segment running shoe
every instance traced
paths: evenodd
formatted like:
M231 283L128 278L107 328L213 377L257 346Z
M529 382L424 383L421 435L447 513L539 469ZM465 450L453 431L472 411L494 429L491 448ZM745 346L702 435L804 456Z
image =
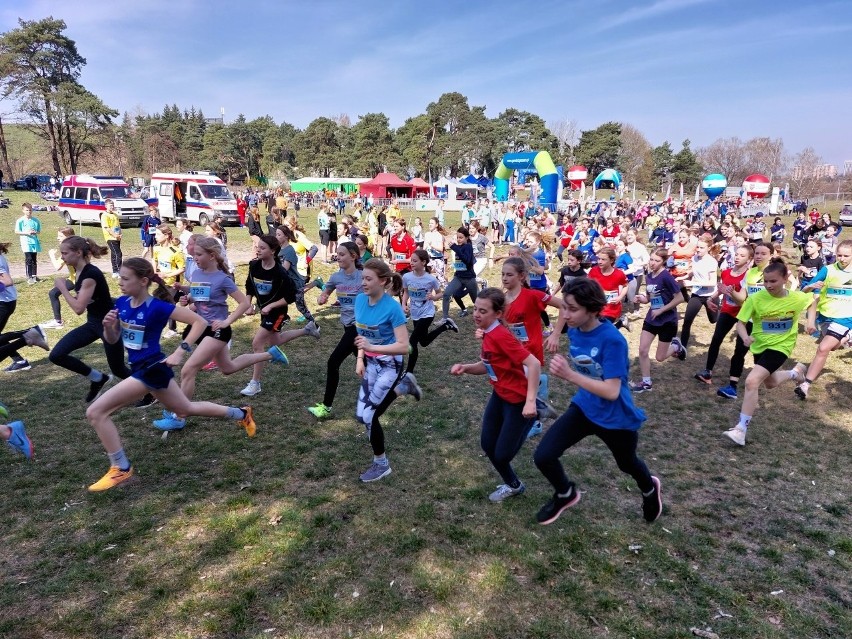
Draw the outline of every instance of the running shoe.
M527 435L527 439L529 439L539 435L543 432L543 427L541 421L537 420L533 422L533 423Z
M553 334L553 329L549 327L548 327L542 330L542 336L546 338Z
M465 308L465 309L460 310L458 314L459 317L465 317L469 315L469 311Z
M31 369L31 366L27 359L13 362L10 366L3 369L5 373L6 372L12 373L17 372L29 370Z
M458 326L455 321L448 317L442 320L442 324L446 325L448 330L452 331L458 334L459 330Z
M810 384L806 383L802 383L797 385L794 389L794 393L800 400L805 401L807 398Z
M50 348L46 339L46 334L40 326L34 326L25 332L23 336L28 345L39 347L49 352Z
M621 328L623 328L628 332L632 332L630 318L626 315L625 315L620 318L621 326Z
M650 495L643 495L643 515L646 521L650 523L655 521L659 517L662 512L662 507L661 486L660 481L657 477L652 476L653 489Z
M206 365L202 367L202 371L210 372L218 370L218 366L215 361L211 360L211 361L206 364Z
M253 438L256 433L256 424L253 418L253 409L249 406L240 407L245 413L245 417L241 420L239 420L238 424L245 429L246 433L249 438Z
M250 380L247 385L244 389L240 391L240 395L252 397L262 392L262 390L260 381L256 380Z
M737 395L737 388L730 383L726 385L721 387L717 391L718 396L730 399L736 400L738 396Z
M278 346L273 346L266 351L268 352L274 362L284 365L288 365L289 361L286 355L282 349Z
M800 385L805 383L805 378L808 368L806 364L799 362L794 365L790 372L792 380L793 379Z
M498 485L496 490L489 495L489 501L496 503L501 502L510 497L523 494L525 491L525 485L521 482L517 488L513 488L505 484Z
M144 397L139 400L134 404L134 408L144 408L152 405L158 403L158 401L151 393L147 393Z
M723 431L723 435L739 446L745 446L746 430L737 426L734 427L724 432Z
M327 419L331 417L332 409L331 407L326 406L322 403L318 403L315 405L307 408L307 410L319 420L323 420Z
M170 339L178 336L180 334L179 333L173 330L169 329L162 334L162 338L165 339Z
M360 481L367 483L377 481L391 474L392 470L389 464L380 464L374 461L369 468L365 472L360 475Z
M61 320L53 319L41 324L40 326L45 329L60 329L64 328L64 322Z
M677 351L676 356L679 360L684 361L687 355L687 350L686 348L677 337L673 338L671 343L676 347Z
M565 510L579 502L581 496L572 483L572 485L567 497L562 497L555 493L551 499L537 512L537 522L542 525L547 525L556 521Z
M404 374L400 385L404 386L404 390L403 394L408 394L414 397L417 402L422 398L422 390L418 384L416 378L412 372L408 372Z
M316 339L320 339L320 328L313 319L305 325L304 330L306 334L315 338Z
M305 323L307 320L307 318L303 316L300 315L296 320L297 323L302 324L300 323Z
M112 466L106 474L98 481L87 488L91 492L102 492L119 485L132 477L134 473L132 465L126 470L122 470L116 466Z
M92 402L100 396L107 385L112 382L114 378L111 374L104 375L103 374L101 381L97 382L92 381L90 384L90 388L85 398L85 402L88 403Z
M712 371L705 369L695 374L694 377L697 380L705 383L709 385L712 384Z
M631 391L635 393L640 394L646 392L652 391L652 383L646 382L640 380L639 382L629 382L628 386Z
M536 403L538 404L537 413L537 418L540 420L556 419L560 415L549 403L542 400L540 400Z
M25 431L24 423L20 421L15 421L7 425L11 431L10 438L6 441L12 448L22 453L28 459L32 459L33 450L33 446Z
M179 419L173 416L169 416L159 420L155 420L152 422L154 427L162 431L172 431L181 430L186 426L186 419Z

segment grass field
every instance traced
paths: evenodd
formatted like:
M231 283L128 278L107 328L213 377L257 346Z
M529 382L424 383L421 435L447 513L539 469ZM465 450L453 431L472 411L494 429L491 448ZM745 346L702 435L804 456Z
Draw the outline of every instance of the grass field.
M448 378L450 364L478 358L471 318L460 319L461 334L445 334L421 353L417 374L426 394L421 402L397 401L384 418L393 475L375 485L361 485L357 475L370 463L370 447L352 415L357 386L353 359L344 366L333 419L319 424L304 408L321 400L326 358L342 332L335 311L326 307L318 312L322 341L300 340L287 346L291 367L266 370L263 394L253 399L259 435L251 441L229 422L193 418L186 430L164 438L150 424L160 409L121 411L116 420L140 479L128 488L90 496L85 487L106 471L107 457L84 418L86 381L49 364L43 351L28 350L33 370L3 377L2 400L27 426L37 451L32 463L5 450L0 456L3 490L0 499L0 636L20 638L99 637L420 637L424 638L585 637L685 638L693 628L710 629L721 638L852 637L852 514L849 472L852 350L834 356L805 404L794 398L791 384L764 395L744 450L729 445L719 434L736 421L740 403L723 400L691 375L703 367L710 331L704 318L697 319L688 361L653 365L654 391L636 398L650 416L641 436L640 453L661 480L666 507L660 521L649 526L641 519L641 495L599 441L585 440L562 458L584 499L549 528L538 526L533 517L550 492L531 460L536 441L528 442L515 461L528 493L495 506L486 497L499 481L479 447L479 421L490 388L484 377ZM18 287L21 302L8 328L24 327L49 318L48 283ZM201 373L196 397L233 404L251 374L246 371L227 378L218 373ZM256 318L236 324L233 353L248 352ZM550 385L553 404L565 409L573 389L556 380ZM80 353L84 360L105 368L102 349L96 344ZM795 355L808 362L815 351L812 339L801 337ZM716 372L723 380L733 345L726 341ZM239 229L231 230L231 243L247 243ZM627 335L635 356L639 334Z

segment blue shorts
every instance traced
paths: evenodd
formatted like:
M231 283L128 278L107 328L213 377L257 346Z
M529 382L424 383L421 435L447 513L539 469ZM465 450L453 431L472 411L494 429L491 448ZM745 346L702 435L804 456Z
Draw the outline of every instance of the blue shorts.
M139 380L149 388L153 390L161 390L167 388L174 377L174 372L171 368L160 362L130 372L132 377Z

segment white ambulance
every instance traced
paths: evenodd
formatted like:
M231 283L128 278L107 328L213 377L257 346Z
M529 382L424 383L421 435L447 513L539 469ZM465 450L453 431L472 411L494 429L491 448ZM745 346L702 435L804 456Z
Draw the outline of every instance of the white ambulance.
M132 195L130 187L121 176L96 176L84 174L66 176L63 181L58 204L60 213L68 225L76 223L100 223L100 218L105 209L105 199L112 199L118 216L122 226L138 226L144 216L147 207L145 201Z
M158 204L161 218L165 220L173 220L177 218L186 218L200 225L205 225L214 218L215 214L219 214L225 223L238 224L237 204L234 196L224 182L213 173L204 171L190 171L186 173L159 173L152 175L147 202Z

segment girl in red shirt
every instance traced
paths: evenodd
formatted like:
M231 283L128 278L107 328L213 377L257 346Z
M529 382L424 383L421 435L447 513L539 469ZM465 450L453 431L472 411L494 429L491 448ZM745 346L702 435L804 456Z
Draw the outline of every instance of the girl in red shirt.
M481 438L481 447L505 483L500 485L488 497L493 503L524 493L525 487L511 466L511 462L525 441L537 412L536 399L541 369L540 361L522 345L502 322L506 301L503 292L496 288L486 288L477 295L474 307L474 321L477 327L476 336L482 340L480 362L453 365L450 372L454 375L470 374L477 375L488 375L493 389L483 414Z
M417 246L413 238L406 230L406 221L400 218L393 221L392 226L392 232L390 240L390 246L392 254L391 262L394 266L396 272L402 274L410 272L410 259Z
M603 288L607 302L600 314L601 318L608 320L618 328L623 328L630 332L629 320L622 318L623 302L627 293L627 278L623 271L614 268L616 256L613 247L603 247L597 251L597 265L592 267L589 272L588 277L598 282Z

